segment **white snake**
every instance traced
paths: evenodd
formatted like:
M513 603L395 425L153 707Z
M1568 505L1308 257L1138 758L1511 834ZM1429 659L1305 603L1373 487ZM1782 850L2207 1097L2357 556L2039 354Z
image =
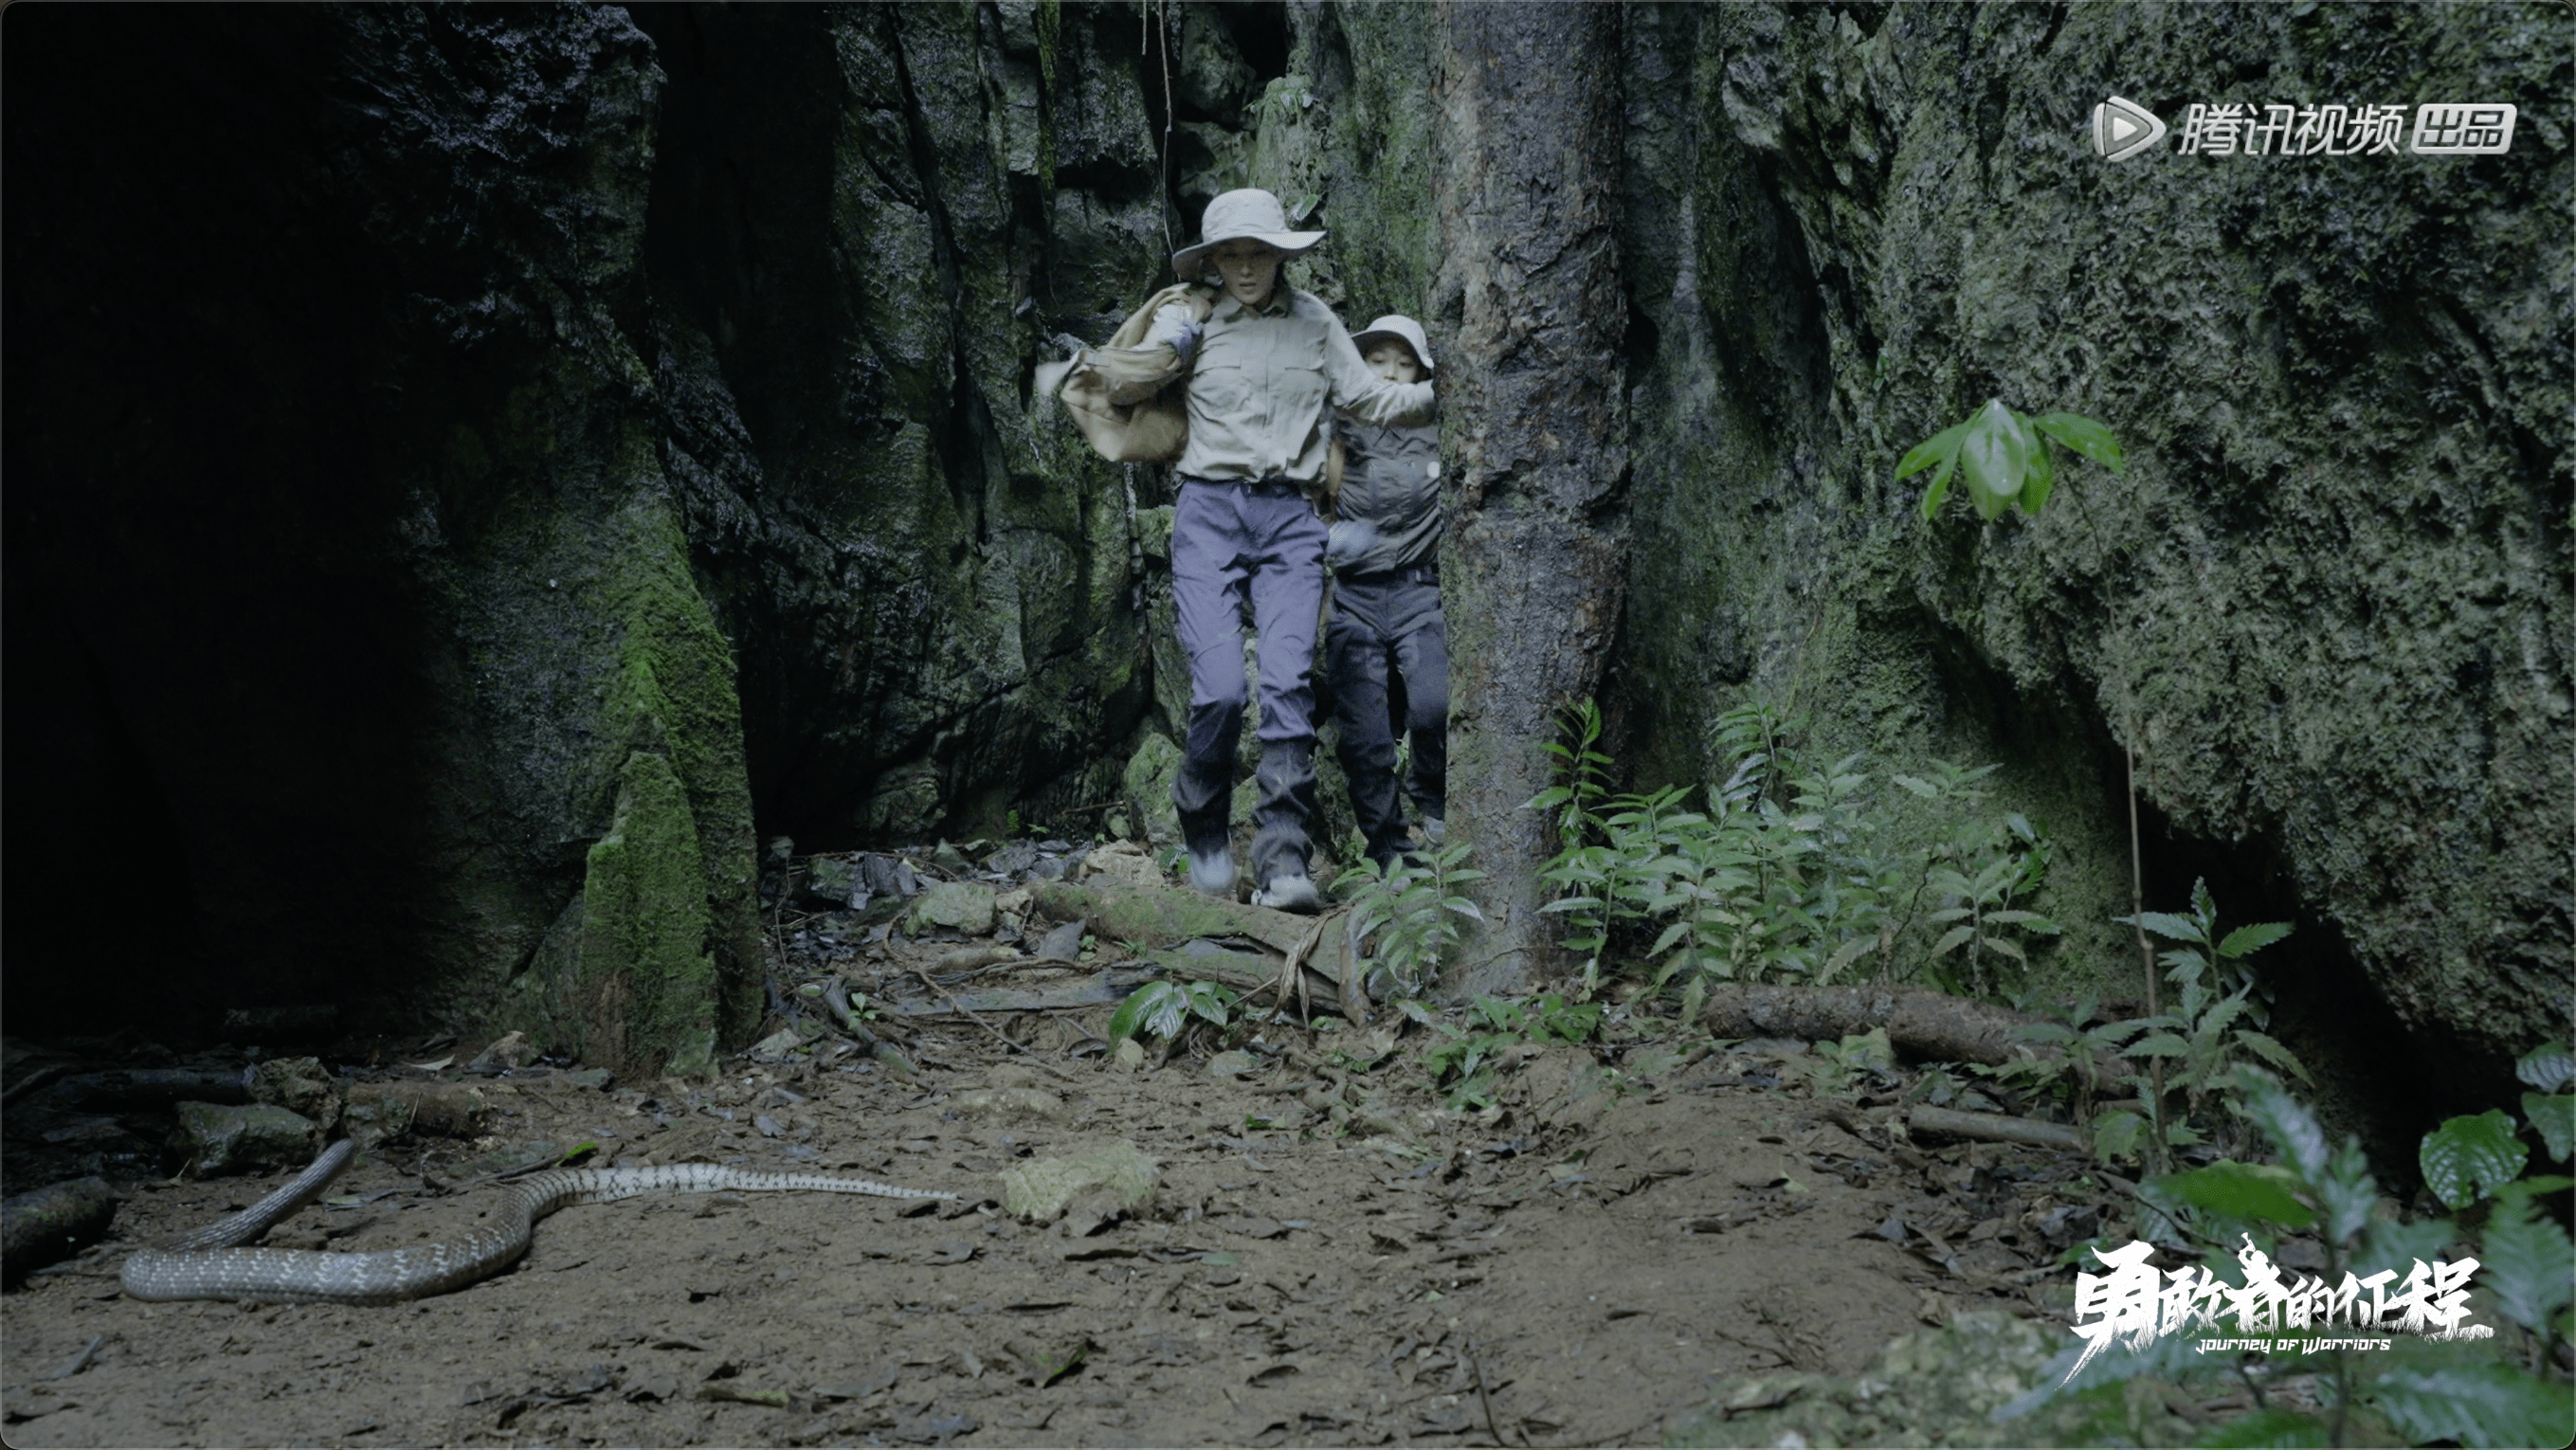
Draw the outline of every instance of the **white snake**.
M302 1175L251 1207L205 1229L132 1254L122 1267L123 1292L138 1300L224 1299L274 1303L388 1304L460 1289L507 1266L527 1252L535 1221L567 1205L604 1202L658 1192L809 1190L905 1198L955 1199L956 1194L907 1189L860 1179L805 1174L748 1172L705 1163L604 1170L553 1170L513 1182L494 1223L453 1242L360 1253L234 1247L284 1219L322 1192L353 1158L354 1145L345 1139L330 1146Z

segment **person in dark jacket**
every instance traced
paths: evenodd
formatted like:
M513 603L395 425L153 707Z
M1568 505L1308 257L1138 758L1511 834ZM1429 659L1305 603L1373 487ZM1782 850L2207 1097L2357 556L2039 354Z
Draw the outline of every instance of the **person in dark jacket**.
M1410 761L1405 782L1428 844L1439 845L1444 835L1446 730L1448 701L1446 643L1436 564L1442 531L1437 422L1376 423L1345 412L1336 418L1346 463L1325 558L1336 574L1326 634L1326 670L1339 737L1338 751L1370 858L1387 867L1411 842L1398 795L1395 698L1400 690L1402 727L1409 739ZM1381 377L1400 384L1427 380L1433 369L1425 334L1411 318L1392 314L1378 319L1352 338L1363 359Z

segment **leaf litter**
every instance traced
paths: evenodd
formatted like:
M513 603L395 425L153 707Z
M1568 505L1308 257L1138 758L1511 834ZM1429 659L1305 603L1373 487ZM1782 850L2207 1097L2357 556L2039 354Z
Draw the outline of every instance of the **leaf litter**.
M1108 1010L877 1022L916 1067L908 1073L828 1032L779 1060L731 1059L719 1083L584 1087L550 1076L483 1080L499 1110L480 1141L391 1144L350 1171L345 1190L388 1210L329 1246L376 1250L461 1232L487 1189L435 1197L421 1186L595 1142L597 1163L700 1161L860 1175L964 1195L960 1206L784 1193L588 1205L549 1218L521 1266L468 1290L393 1308L132 1303L87 1277L39 1277L7 1299L10 1443L82 1445L335 1442L369 1419L385 1443L599 1440L635 1444L1297 1444L1635 1442L1778 1406L1821 1376L1858 1374L1901 1336L1968 1311L2019 1317L2062 1340L2068 1247L2112 1228L2127 1199L2082 1159L2011 1144L1916 1145L1901 1120L1903 1077L1880 1076L1881 1096L1819 1096L1789 1043L1684 1052L1644 1038L1514 1052L1483 1112L1445 1111L1418 1062L1426 1042L1265 1028L1248 1077L1211 1076L1185 1054L1153 1070L1096 1050ZM275 1178L221 1188L134 1184L111 1248L194 1227ZM1032 1214L1003 1211L1011 1176L1103 1154L1134 1163L1115 1196ZM915 972L949 946L896 939L829 967L892 1015L931 999ZM89 1345L76 1381L43 1379Z

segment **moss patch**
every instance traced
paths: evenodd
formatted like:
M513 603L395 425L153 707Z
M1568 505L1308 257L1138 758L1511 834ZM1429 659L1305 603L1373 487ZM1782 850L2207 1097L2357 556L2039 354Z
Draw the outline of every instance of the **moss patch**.
M710 917L701 866L702 852L684 788L669 759L640 749L630 754L620 775L613 828L588 851L577 995L581 1008L567 1023L580 1056L624 1076L683 1071L702 1062L714 1034L716 965L704 948Z

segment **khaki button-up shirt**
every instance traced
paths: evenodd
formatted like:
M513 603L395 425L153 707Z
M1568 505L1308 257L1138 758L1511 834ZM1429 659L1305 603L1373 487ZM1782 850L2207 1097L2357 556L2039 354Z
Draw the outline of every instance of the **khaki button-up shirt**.
M1216 480L1316 485L1322 478L1331 434L1327 409L1337 405L1370 424L1418 421L1429 417L1435 398L1431 383L1400 384L1379 377L1365 365L1338 316L1314 295L1281 285L1267 306L1256 312L1229 296L1219 299L1205 323L1198 325L1188 384L1189 439L1177 471L1186 476ZM1188 308L1170 307L1158 314L1153 341L1183 341L1191 330Z

